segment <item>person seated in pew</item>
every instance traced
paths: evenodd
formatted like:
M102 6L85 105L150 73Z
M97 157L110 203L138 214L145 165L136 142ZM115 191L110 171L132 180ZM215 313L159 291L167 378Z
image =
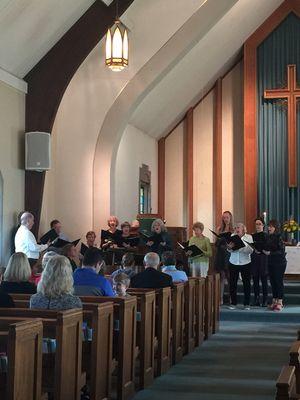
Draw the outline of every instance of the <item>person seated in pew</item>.
M74 295L72 268L69 261L65 256L56 255L51 257L50 257L42 274L42 276L37 288L37 293L30 298L30 308L35 309L44 309L63 310L77 308L82 308L82 304L80 298Z
M130 284L130 279L127 274L123 273L119 273L114 277L113 282L114 289L117 297L131 297L129 293L127 293L127 289L129 288Z
M136 274L133 269L133 268L135 264L134 254L132 253L125 253L122 257L121 265L120 268L115 271L111 274L111 278L114 279L116 275L121 274L119 273L124 273L130 278L131 278Z
M103 260L102 255L100 250L96 248L89 248L85 253L83 259L82 267L75 270L73 276L74 280L74 284L75 294L82 296L115 296L114 292L110 283L107 279L99 274L100 271L103 264Z
M202 254L194 257L189 258L190 271L191 277L206 277L208 272L209 266L209 258L212 257L212 250L209 238L203 235L204 228L204 224L200 222L195 222L193 225L194 236L189 239L189 246L196 245L202 252Z
M52 220L50 224L50 228L55 230L56 233L60 239L67 241L69 241L69 238L63 233L62 229L62 225L60 221L56 219L54 220Z
M185 272L181 271L176 268L176 258L174 252L168 251L167 251L162 254L162 264L163 262L162 272L167 274L171 276L174 284L175 283L185 282L189 279L188 278Z
M139 236L140 222L136 219L132 221L130 229L130 232L132 236Z
M44 270L47 263L50 258L57 255L57 253L53 251L46 251L38 261L33 267L31 267L32 272L31 275L30 282L34 283L37 286L41 278L42 272Z
M162 288L172 286L172 280L171 276L157 270L160 263L160 259L159 254L152 252L146 254L144 258L144 262L145 270L137 274L131 278L131 288Z
M31 270L29 262L27 256L21 252L17 252L10 257L9 261L4 274L3 280L1 283L0 288L3 292L8 293L14 293L31 294L36 293L36 286L32 283L29 280L31 276Z
M73 272L75 271L78 266L76 262L76 261L78 257L76 246L72 243L67 243L61 250L61 254L69 259Z
M154 252L160 255L165 251L169 251L173 249L173 247L171 239L167 231L167 229L164 223L161 219L155 219L152 223L151 228L152 236L147 240L146 244L152 252Z
M1 291L1 285L0 288L0 308L10 308L15 307L14 301L10 295L6 293ZM5 268L4 267L0 267L0 284L1 284L5 272Z

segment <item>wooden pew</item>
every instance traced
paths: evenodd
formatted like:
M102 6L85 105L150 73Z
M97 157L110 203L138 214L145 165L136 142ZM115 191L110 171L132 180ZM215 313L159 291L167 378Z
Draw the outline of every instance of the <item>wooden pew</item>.
M85 377L82 373L81 367L82 357L82 310L69 310L63 311L20 309L16 308L12 309L6 308L0 309L0 324L4 324L5 319L8 323L12 318L16 321L18 319L21 321L26 319L41 318L43 325L43 333L44 337L51 337L56 339L56 348L55 357L51 354L45 354L43 358L43 367L42 384L44 392L53 392L54 400L67 399L80 399L80 391L85 382Z
M300 399L300 396L296 394L296 384L295 367L291 366L284 366L281 371L280 375L276 383L276 393L275 400L296 400Z
M220 311L220 297L221 293L220 280L220 274L215 273L214 275L213 273L213 313L212 328L212 332L213 334L219 331Z
M42 336L43 326L41 320L35 319L11 324L2 322L0 336L1 345L5 345L7 350L8 364L8 372L0 374L0 398L10 400L41 400L42 370Z
M184 312L185 310L184 306L185 302L185 288L184 283L174 284L171 295L172 305L171 317L172 339L172 364L175 364L181 361L184 353L184 335L185 319L184 321L185 314Z
M195 319L196 317L195 326L195 346L197 347L199 346L203 343L205 335L205 281L206 283L205 278L197 278L195 282L196 282L195 293L196 294L195 299Z
M82 362L83 368L88 374L90 390L90 396L91 400L103 400L109 398L111 393L112 350L113 320L113 302L109 302L101 304L83 304L83 321L87 323L93 334L91 342L83 342L83 360ZM29 308L30 295L20 294L12 294L17 308Z
M185 283L184 288L184 298L185 296L184 305L184 318L185 322L184 333L185 338L184 343L185 350L184 353L187 354L193 351L195 347L195 328L196 322L195 313L196 291L195 293L196 287L196 278L189 278L189 280Z
M293 343L289 351L289 356L290 358L289 365L294 367L295 368L296 386L296 392L300 394L300 363L299 359L300 355L300 341L297 341Z
M205 324L204 329L205 339L207 339L212 335L213 331L213 275L208 275L205 279L205 320L204 318Z

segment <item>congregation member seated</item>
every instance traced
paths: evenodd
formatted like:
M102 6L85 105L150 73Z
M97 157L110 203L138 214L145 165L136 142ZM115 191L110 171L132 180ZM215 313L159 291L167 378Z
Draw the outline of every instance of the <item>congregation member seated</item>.
M15 307L14 301L10 295L2 291L0 285L0 308L8 308ZM0 267L0 284L1 284L5 272L5 268L4 267Z
M99 275L103 262L102 255L100 250L96 248L89 248L85 253L83 259L82 267L76 269L73 275L74 281L75 294L82 296L114 296L114 292L110 283L104 276Z
M208 272L209 266L209 258L212 257L212 250L209 238L203 235L204 228L204 224L200 222L195 222L193 225L193 230L194 234L189 240L189 246L195 245L200 249L202 253L194 257L190 257L189 259L190 273L192 277L206 277Z
M172 244L171 239L167 231L167 229L164 223L161 219L155 219L152 224L151 226L151 230L152 234L147 241L146 244L152 252L154 252L160 255L165 251L169 251L173 249L173 245Z
M41 278L42 272L44 270L47 263L50 258L57 255L57 253L53 251L48 251L43 254L43 255L33 267L31 267L32 272L31 275L30 282L34 283L37 286Z
M123 273L119 273L114 277L113 282L114 289L117 297L130 297L130 294L127 293L127 289L129 288L130 284L130 279L127 274Z
M6 293L18 293L29 294L36 293L36 286L32 283L29 280L31 276L31 270L29 262L27 256L21 252L17 252L10 257L9 261L4 274L3 281L1 282L0 289L1 290Z
M64 310L76 308L82 308L81 300L76 296L74 294L72 270L69 260L64 256L56 255L51 257L50 257L42 274L41 280L38 285L37 293L30 298L30 308L35 309L43 309Z
M69 241L69 238L63 233L62 229L62 225L60 221L56 219L52 221L51 220L50 227L52 229L54 229L59 238L66 241Z
M188 278L185 272L181 271L176 268L176 258L174 253L170 251L169 251L162 253L162 264L163 262L162 272L171 276L172 278L173 283L187 282Z
M118 247L118 242L119 244L121 236L122 232L119 230L117 228L119 224L118 218L115 216L110 216L107 222L108 224L109 229L107 230L102 230L101 233L101 243L100 247L103 249L114 248Z
M75 271L78 266L76 261L78 258L77 250L75 245L72 243L67 243L61 250L61 254L69 259L73 272Z
M137 274L131 278L131 288L162 288L172 286L172 280L171 276L157 270L160 263L160 259L159 254L152 252L146 254L144 258L144 262L145 270Z
M115 271L111 274L111 278L114 279L116 275L121 274L119 273L124 273L130 278L131 278L136 274L133 269L134 265L135 265L135 261L133 253L125 253L122 257L121 264L120 268Z
M20 222L20 226L15 236L15 251L19 253L20 252L24 253L28 258L30 265L32 265L39 259L40 253L48 248L48 244L44 244L38 245L36 239L31 230L34 224L34 217L30 212L25 212L21 215Z

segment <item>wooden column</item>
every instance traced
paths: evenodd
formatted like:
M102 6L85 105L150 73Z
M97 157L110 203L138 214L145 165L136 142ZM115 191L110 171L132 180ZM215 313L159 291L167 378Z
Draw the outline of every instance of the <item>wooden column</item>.
M186 166L187 164L187 172L186 170L187 178L187 223L188 233L190 237L192 235L193 215L193 108L190 108L187 113L185 121L186 146L186 151L187 155L186 159L187 161Z
M214 116L213 139L213 207L214 227L216 227L222 213L222 80L220 77L215 84L214 93Z
M161 218L165 218L165 138L161 138L158 142L158 213Z

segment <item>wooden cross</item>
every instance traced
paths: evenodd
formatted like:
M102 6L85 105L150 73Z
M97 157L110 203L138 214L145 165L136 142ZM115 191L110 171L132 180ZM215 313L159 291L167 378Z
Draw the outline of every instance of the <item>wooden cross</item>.
M297 187L297 137L296 133L297 127L297 99L300 98L300 88L297 88L296 73L296 65L287 65L287 88L264 90L264 98L269 99L287 99L288 105L288 159L289 187Z

